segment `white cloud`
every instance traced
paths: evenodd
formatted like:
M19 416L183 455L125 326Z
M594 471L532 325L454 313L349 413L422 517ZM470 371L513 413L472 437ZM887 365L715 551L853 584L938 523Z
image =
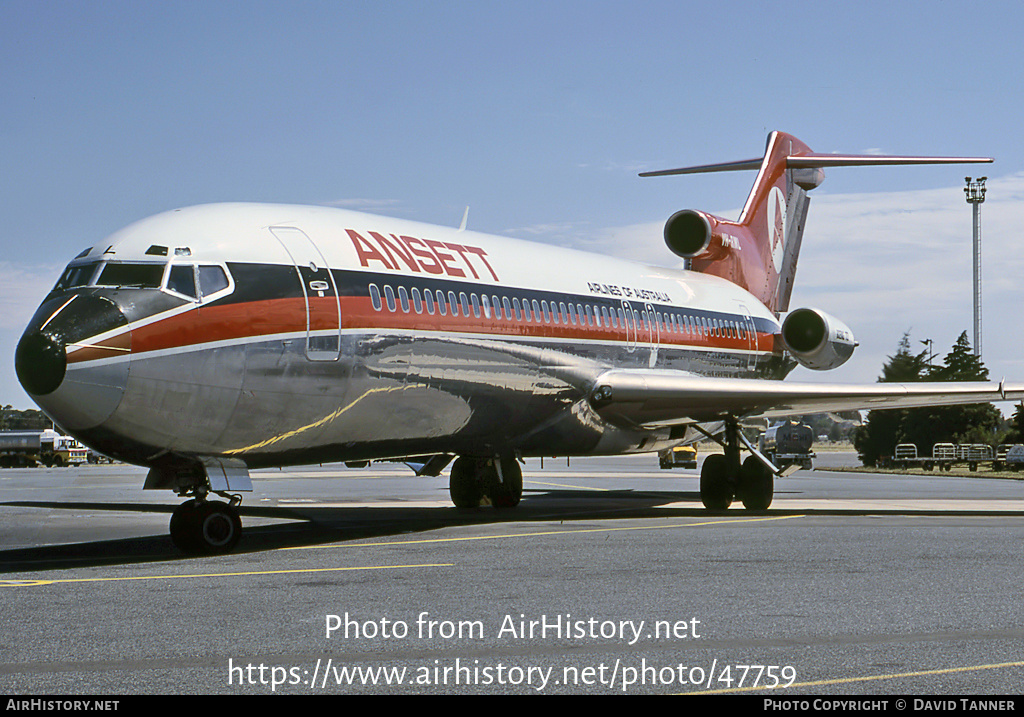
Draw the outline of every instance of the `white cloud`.
M938 354L944 354L963 330L973 342L973 283L972 214L961 187L900 193L826 196L812 202L794 294L794 304L813 304L837 314L849 324L863 344L851 363L869 358L875 376L886 356L894 352L902 332L911 329L914 340L934 339ZM1020 358L1021 306L1024 294L1018 280L1024 270L1024 255L1020 252L1016 226L1024 208L1024 174L992 180L981 213L982 259L983 357L995 379L1004 372L1024 381ZM1017 347L1007 341L1012 336Z
M835 315L850 326L861 345L846 366L826 374L800 370L799 380L874 382L887 356L893 354L903 333L910 329L913 341L932 339L940 359L963 330L973 342L972 216L961 186L929 190L841 195L812 195L797 274L792 306L815 306ZM1017 229L1024 212L1024 173L988 180L986 201L981 207L983 314L983 358L995 381L1004 376L1024 383L1024 321L1019 307L1024 305L1024 250ZM604 229L573 237L574 247L653 264L678 266L662 241L663 219L648 223ZM715 212L724 217L735 217L739 212Z
M569 239L577 242L584 234L587 223L559 222L532 225L505 230L505 233L512 235L527 235L552 244L560 243L558 239Z

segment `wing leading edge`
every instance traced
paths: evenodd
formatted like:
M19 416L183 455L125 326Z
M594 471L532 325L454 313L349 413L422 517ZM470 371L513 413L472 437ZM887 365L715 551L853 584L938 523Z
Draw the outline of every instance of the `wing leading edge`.
M866 409L905 408L1024 400L1024 384L959 382L927 383L828 384L787 382L767 380L699 377L666 370L620 369L603 372L595 383L590 402L601 417L615 425L646 428L722 420L727 418L748 419L785 417L794 414Z

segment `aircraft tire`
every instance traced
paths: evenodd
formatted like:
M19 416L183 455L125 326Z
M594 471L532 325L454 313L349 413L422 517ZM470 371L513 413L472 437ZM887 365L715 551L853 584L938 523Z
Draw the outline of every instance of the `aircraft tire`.
M487 494L493 507L500 509L516 507L521 500L523 484L522 471L517 461L512 457L500 458L500 462L504 482L499 482L497 473L492 464L488 464L485 482Z
M218 554L230 552L237 544L242 532L241 521L236 509L229 504L219 501L199 502L191 500L179 506L172 515L170 529L172 541L178 548L187 554Z
M725 510L730 506L733 498L733 489L729 482L727 472L727 462L725 456L721 454L712 454L705 459L701 470L700 485L701 501L708 510Z
M766 510L771 504L773 497L773 476L770 470L756 458L749 455L741 467L740 478L740 492L742 503L747 510Z
M450 474L449 489L451 499L457 509L471 509L479 507L483 494L482 485L478 473L476 460L462 455L453 463Z
M178 549L187 554L192 554L198 551L194 527L197 502L193 499L181 504L174 510L170 522L170 535L172 542Z
M242 519L238 517L238 512L233 506L218 500L201 503L196 511L198 540L200 551L207 554L222 553L228 553L235 547L242 536Z

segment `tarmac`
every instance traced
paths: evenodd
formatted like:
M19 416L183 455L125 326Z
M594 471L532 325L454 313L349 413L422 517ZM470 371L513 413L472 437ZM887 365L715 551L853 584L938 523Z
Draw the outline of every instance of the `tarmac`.
M1024 483L1008 474L999 477L907 476L830 471L856 464L852 453L824 453L815 468L778 481L770 510L708 512L700 505L698 471L658 469L656 456L526 461L523 501L517 509L459 511L450 505L446 478L416 478L406 466L379 463L360 470L334 466L258 471L240 509L245 533L235 553L189 558L175 550L167 534L168 519L180 499L169 492L143 492L144 469L122 465L0 470L0 695L294 694L753 694L781 699L799 695L1015 695L1024 679L1024 609L1020 600Z

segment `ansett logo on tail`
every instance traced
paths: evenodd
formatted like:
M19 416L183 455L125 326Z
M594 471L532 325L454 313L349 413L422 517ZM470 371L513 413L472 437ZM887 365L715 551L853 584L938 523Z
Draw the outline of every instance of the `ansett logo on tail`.
M768 197L767 210L767 221L770 240L770 245L773 263L776 274L781 272L785 250L786 222L786 202L782 191L777 187L772 187Z

